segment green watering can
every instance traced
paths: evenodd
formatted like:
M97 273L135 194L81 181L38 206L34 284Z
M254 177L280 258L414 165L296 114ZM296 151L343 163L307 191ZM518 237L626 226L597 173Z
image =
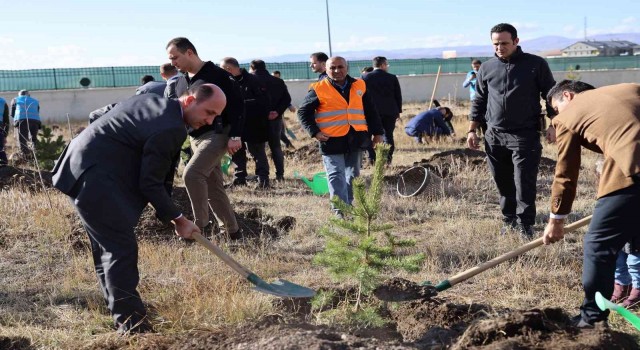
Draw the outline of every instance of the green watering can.
M628 310L622 306L614 303L604 298L600 292L596 292L595 296L595 300L598 307L603 311L607 309L615 311L634 326L636 329L640 330L640 318L634 313Z
M296 170L294 173L294 177L300 179L312 190L314 194L319 196L324 195L329 193L328 181L326 172L320 172L313 175L312 181L303 176L300 176Z
M222 172L226 175L229 175L229 169L231 162L232 157L228 154L225 154L222 159L221 162L221 168Z

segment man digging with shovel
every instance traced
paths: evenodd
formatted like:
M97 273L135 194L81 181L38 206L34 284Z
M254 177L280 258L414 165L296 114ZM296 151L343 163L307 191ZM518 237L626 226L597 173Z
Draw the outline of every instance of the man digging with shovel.
M226 97L220 88L212 84L204 84L189 89L179 100L167 99L154 94L139 95L119 103L103 117L97 120L72 140L57 162L53 170L53 183L56 188L70 197L89 236L94 263L102 292L117 329L120 334L152 331L152 327L147 319L145 308L137 291L139 277L137 264L138 251L134 228L148 202L155 208L158 218L166 222L172 221L178 235L188 239L200 231L194 223L186 219L173 203L169 194L180 149L187 136L186 126L196 129L212 123L226 106Z
M614 286L614 274L618 251L633 237L639 234L637 217L640 206L640 84L618 84L595 89L590 85L579 81L563 80L548 92L548 102L558 115L552 119L552 125L556 130L558 157L555 176L552 186L550 220L544 231L543 240L545 244L557 242L564 237L564 219L571 211L576 192L578 176L581 163L581 147L604 154L605 159L599 185L596 204L589 230L584 238L584 258L582 279L585 297L581 307L581 314L574 319L576 327L589 329L597 322L606 322L609 311L601 311L596 304L595 295L598 291L607 299L611 298Z

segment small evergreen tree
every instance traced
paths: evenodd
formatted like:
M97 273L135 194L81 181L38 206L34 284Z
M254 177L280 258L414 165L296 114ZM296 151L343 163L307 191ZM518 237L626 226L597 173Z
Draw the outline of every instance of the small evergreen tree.
M65 143L62 135L58 135L54 140L54 135L52 129L44 125L43 126L38 136L39 140L36 146L36 157L42 168L50 171L53 167L55 162L62 152L65 146Z
M348 205L336 197L332 199L333 204L345 214L345 219L332 218L330 224L320 232L326 239L326 248L315 256L314 263L327 267L331 275L338 280L356 280L357 288L354 312L362 311L366 314L370 311L362 308L363 297L372 291L381 281L381 275L385 270L400 269L411 272L417 272L425 258L424 254L406 255L398 255L397 248L415 246L415 241L400 239L388 231L394 226L388 223L377 223L380 211L384 182L384 168L389 150L389 145L377 145L375 168L368 192L363 178L356 178L353 182L354 202L353 206Z

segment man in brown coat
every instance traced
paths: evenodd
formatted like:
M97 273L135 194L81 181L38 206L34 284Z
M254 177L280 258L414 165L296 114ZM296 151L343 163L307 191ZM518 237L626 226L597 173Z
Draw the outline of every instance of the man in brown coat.
M570 212L575 195L581 160L581 146L604 155L605 159L599 185L596 204L589 230L584 238L583 286L585 293L580 315L575 320L577 327L592 327L595 322L606 321L609 311L600 311L595 302L595 294L598 290L607 299L611 298L614 285L614 273L618 251L635 235L639 234L637 217L640 206L640 84L618 84L595 89L591 85L578 81L564 80L551 89L547 100L558 114L551 122L555 128L558 153L555 177L552 186L550 220L544 232L544 244L553 243L563 238L564 219Z

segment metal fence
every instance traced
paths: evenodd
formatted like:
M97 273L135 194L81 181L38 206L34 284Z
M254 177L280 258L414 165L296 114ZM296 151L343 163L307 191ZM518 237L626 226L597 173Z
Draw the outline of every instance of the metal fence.
M83 87L80 83L81 79L88 78L91 83L87 86L92 88L109 87L126 87L140 85L140 78L144 75L152 75L157 80L161 80L158 66L130 66L128 67L109 67L23 70L0 70L0 91L17 91L23 89L36 90L74 89ZM471 58L455 58L451 59L407 59L389 60L390 70L394 75L405 75L436 74L440 65L442 73L463 73L469 71ZM548 62L552 71L587 70L603 70L640 68L640 56L619 56L617 57L587 57L579 58L575 57L547 58ZM317 75L310 70L307 62L286 62L284 63L267 63L268 69L272 72L276 70L280 71L282 79L315 79ZM369 60L349 61L351 76L358 77L363 68L372 65ZM484 62L489 57L478 57ZM241 64L241 66L248 69L248 64Z

